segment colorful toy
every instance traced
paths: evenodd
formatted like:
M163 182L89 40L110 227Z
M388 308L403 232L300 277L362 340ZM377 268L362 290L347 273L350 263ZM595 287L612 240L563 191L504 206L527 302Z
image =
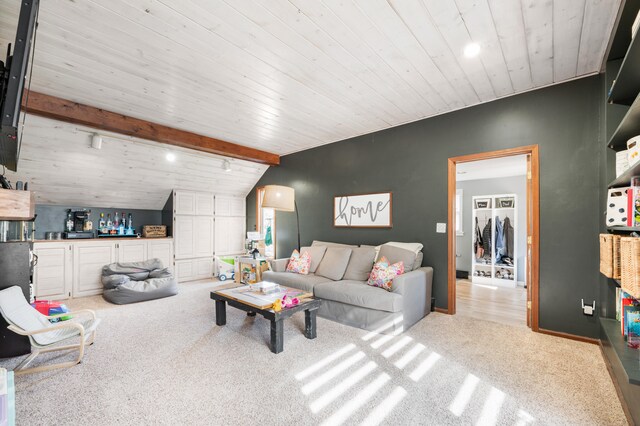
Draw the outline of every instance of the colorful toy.
M50 322L66 321L72 318L72 315L62 315L69 312L69 309L63 304L59 302L44 300L38 300L30 305L42 314L48 316L59 315L58 317L50 319Z
M235 279L235 257L217 257L218 273L218 278L222 281L231 280Z

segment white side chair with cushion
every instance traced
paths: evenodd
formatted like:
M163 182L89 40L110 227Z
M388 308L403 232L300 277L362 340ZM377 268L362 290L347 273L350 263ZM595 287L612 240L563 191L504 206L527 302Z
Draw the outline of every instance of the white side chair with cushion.
M14 286L0 291L0 313L9 325L8 329L20 335L28 336L32 347L32 352L15 370L16 375L50 370L60 368L67 368L80 363L83 357L85 345L91 345L94 341L97 327L100 321L92 310L82 310L62 315L73 315L73 320L52 323L48 320L57 316L45 316L32 307L25 298L20 287ZM74 361L46 365L27 369L28 365L41 353L76 349L79 351L78 358ZM79 343L57 346L57 344L73 338L79 338ZM78 319L79 314L89 317L82 320Z

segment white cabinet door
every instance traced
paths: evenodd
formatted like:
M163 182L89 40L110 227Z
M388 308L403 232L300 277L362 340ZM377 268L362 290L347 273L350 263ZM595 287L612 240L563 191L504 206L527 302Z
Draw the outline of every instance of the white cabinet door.
M242 198L235 197L231 199L230 204L230 215L233 216L242 216L242 217L246 216L246 199Z
M194 223L195 216L176 216L174 220L174 235L173 235L175 242L175 255L176 259L195 257L194 250L194 240L195 236Z
M214 232L214 221L212 216L196 216L194 219L194 257L200 257L213 256Z
M157 258L161 260L164 266L164 267L168 267L173 271L173 240L169 239L164 239L160 240L147 240L147 254L149 259Z
M230 238L230 223L232 218L228 217L222 217L216 216L215 221L215 230L214 234L215 238L215 255L221 255L231 253Z
M231 198L224 196L215 196L215 213L216 217L223 216L231 216Z
M235 254L243 252L245 240L245 217L216 217L215 222L215 251L216 255Z
M191 215L195 214L196 208L196 194L192 192L184 191L174 191L174 200L175 214L182 215L180 214Z
M239 253L244 250L245 238L246 219L243 217L232 217L230 222L229 243L231 253Z
M116 243L117 249L118 254L117 259L118 262L138 262L142 261L147 260L147 242L144 240L130 240L126 241L121 241Z
M175 260L175 270L174 274L178 282L183 282L192 280L196 279L197 276L194 261L195 260L191 259L186 260Z
M34 244L34 253L39 258L34 270L35 297L51 300L65 299L70 297L72 282L72 245L69 243L48 243Z
M213 194L207 193L195 193L195 215L212 216L214 213L214 198Z
M73 245L73 296L78 297L101 294L103 290L101 279L102 267L115 262L116 256L116 242L81 242Z
M197 279L204 279L213 277L214 262L212 257L208 258L195 259L195 267Z

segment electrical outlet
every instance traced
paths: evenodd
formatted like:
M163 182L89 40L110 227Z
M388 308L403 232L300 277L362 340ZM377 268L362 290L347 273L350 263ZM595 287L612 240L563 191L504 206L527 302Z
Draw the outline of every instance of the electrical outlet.
M437 223L436 232L439 233L446 233L446 223Z
M595 311L596 303L594 300L592 305L585 305L584 300L583 298L581 301L584 315L591 316L593 316Z

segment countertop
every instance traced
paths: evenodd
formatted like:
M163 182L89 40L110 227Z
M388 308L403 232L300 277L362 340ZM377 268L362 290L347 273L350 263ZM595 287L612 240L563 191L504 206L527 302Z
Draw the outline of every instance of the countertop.
M34 243L49 243L72 242L85 242L108 241L120 241L143 240L163 240L172 239L172 237L151 238L147 238L141 237L140 238L134 237L105 237L99 238L95 238L85 239L62 239L54 240L38 239L34 240Z

